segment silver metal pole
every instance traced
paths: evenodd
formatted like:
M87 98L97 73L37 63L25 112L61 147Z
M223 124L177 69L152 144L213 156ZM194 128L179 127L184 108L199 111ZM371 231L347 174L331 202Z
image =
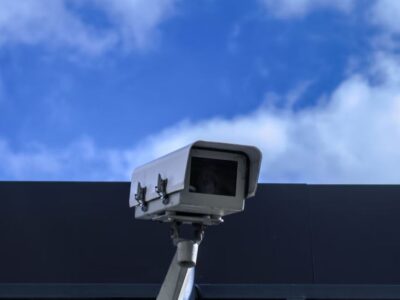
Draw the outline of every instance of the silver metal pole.
M194 282L195 267L197 258L198 246L199 244L191 240L180 240L177 245L177 249L159 293L156 300L189 300L192 293Z

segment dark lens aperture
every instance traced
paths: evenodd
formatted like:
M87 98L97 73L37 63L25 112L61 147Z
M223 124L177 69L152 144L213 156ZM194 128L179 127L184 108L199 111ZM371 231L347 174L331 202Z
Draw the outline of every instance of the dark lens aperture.
M192 157L191 161L190 192L208 194L235 196L236 192L236 187L237 171L238 165L237 161L215 159L195 157Z

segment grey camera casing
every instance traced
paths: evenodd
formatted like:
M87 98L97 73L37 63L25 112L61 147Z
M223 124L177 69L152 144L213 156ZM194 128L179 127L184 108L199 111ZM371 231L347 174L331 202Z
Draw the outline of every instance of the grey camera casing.
M244 200L255 195L261 163L261 153L258 148L251 146L203 141L198 141L139 167L134 170L132 177L129 203L131 207L135 207L135 217L139 219L154 219L167 212L173 212L177 214L189 214L215 216L220 217L244 210ZM198 193L189 191L192 157L208 158L233 161L237 162L236 190L234 196ZM165 193L168 201L161 197L156 188L159 182L159 177L167 180ZM138 205L137 197L138 185L143 188L143 206Z

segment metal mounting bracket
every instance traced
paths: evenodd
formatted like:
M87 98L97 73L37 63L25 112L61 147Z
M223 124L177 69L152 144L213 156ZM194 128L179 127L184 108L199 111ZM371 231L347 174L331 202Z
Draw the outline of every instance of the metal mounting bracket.
M137 191L135 195L135 200L139 203L137 204L141 207L142 211L147 211L148 207L147 208L147 203L145 202L146 188L141 186L140 181L137 186Z
M217 225L222 224L224 220L219 216L203 215L197 215L181 214L178 212L170 211L166 211L161 214L157 215L152 218L152 220L157 221L169 223L167 222L179 222L185 224L203 224L208 226L213 225Z
M162 203L165 205L169 203L169 198L167 194L166 187L167 189L168 178L163 179L161 176L161 174L158 174L157 186L155 188L156 191L162 200Z

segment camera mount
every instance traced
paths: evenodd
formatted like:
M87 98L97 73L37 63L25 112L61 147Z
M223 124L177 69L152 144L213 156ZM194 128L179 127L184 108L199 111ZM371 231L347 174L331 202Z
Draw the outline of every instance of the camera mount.
M163 300L180 299L184 300L189 299L193 291L195 268L197 260L198 248L204 237L204 233L206 226L204 223L192 223L193 232L191 238L183 237L180 230L182 223L178 221L171 221L171 238L174 244L177 248L176 253L171 263L167 274L157 297L157 300Z

